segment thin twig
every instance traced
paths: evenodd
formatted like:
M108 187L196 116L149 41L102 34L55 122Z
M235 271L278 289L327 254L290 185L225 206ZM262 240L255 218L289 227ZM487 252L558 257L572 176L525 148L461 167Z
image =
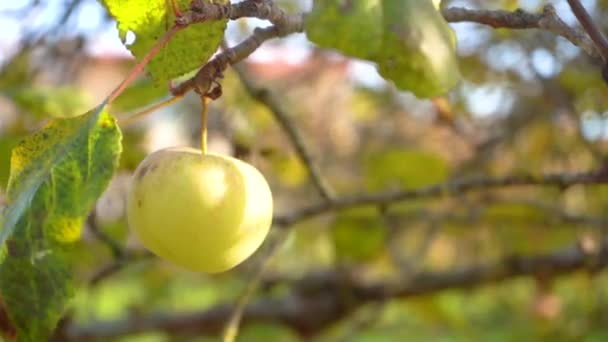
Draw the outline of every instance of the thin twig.
M333 192L326 181L321 174L320 170L311 153L304 142L304 139L292 121L284 106L278 100L278 95L274 94L268 89L255 86L245 71L239 66L233 67L237 72L243 85L246 90L254 99L268 107L273 115L287 135L294 146L299 157L307 169L313 183L320 194L326 201L331 201L333 197Z
M593 22L593 20L579 0L567 0L574 14L591 39L595 44L605 62L608 62L608 41Z
M531 13L521 10L517 10L512 12L501 10L475 10L457 7L452 7L444 9L442 13L445 19L449 22L474 22L490 26L494 28L525 29L537 28L547 31L565 38L575 45L579 47L592 57L597 58L601 57L601 53L596 48L592 40L582 31L567 25L564 21L560 19L552 5L546 5L542 13Z
M227 322L223 332L223 336L222 340L225 342L234 342L237 336L243 313L247 305L251 300L270 264L270 262L283 245L286 239L287 234L283 231L277 231L277 234L272 237L272 240L265 255L263 256L258 268L255 272L253 276L249 281L244 291L237 300L235 307Z
M89 280L89 286L96 286L105 279L115 274L124 268L127 264L131 264L132 260L128 260L124 258L119 258L101 268L101 269L97 270Z
M136 261L152 258L153 254L147 251L142 253L124 253L121 257L114 259L111 263L107 264L95 272L88 282L90 286L94 286L100 283L104 280L113 275L119 272Z
M91 233L100 241L106 245L111 251L113 258L121 258L125 254L123 249L119 243L99 228L97 221L97 216L95 210L87 217L87 224Z

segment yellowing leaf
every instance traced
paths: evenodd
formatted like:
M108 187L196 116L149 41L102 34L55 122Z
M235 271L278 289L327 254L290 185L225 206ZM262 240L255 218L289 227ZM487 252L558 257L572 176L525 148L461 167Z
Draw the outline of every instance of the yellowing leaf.
M147 69L156 83L164 85L167 81L180 76L204 64L216 50L221 42L226 25L226 20L220 20L192 25L179 32L148 64ZM164 34L174 25L175 17L169 0L101 0L111 15L116 19L120 38L125 43L129 31L135 35L135 43L127 46L137 59L141 60ZM190 0L176 0L177 4L182 11L189 9Z
M0 233L0 255L4 255L0 265L0 288L6 309L17 332L19 341L47 341L73 293L72 275L69 254L71 243L79 238L84 219L109 182L117 165L120 152L120 133L114 119L101 106L83 115L69 119L57 119L19 143L12 151L10 178L7 189L8 206L2 212L2 229Z

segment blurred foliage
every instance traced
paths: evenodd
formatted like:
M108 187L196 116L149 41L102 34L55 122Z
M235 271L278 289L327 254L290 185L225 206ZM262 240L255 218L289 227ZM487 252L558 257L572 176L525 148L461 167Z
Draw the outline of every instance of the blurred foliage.
M335 251L337 255L338 260L361 262L377 257L384 251L384 247L386 243L387 230L381 216L374 207L369 210L356 210L346 211L338 214L335 220L329 228L333 238Z
M512 31L462 23L452 25L458 38L459 65L464 81L447 98L448 107L372 82L356 83L350 71L358 68L333 54L316 51L295 64L274 55L270 63L258 60L244 65L255 81L276 91L317 159L323 174L341 195L418 188L454 179L484 175L497 176L524 173L591 171L605 163L608 130L606 87L595 64L562 38L536 30ZM269 274L297 278L313 271L353 267L361 274L377 280L399 276L396 271L403 263L427 271L451 271L468 266L494 262L511 255L532 255L554 251L586 239L597 239L607 220L608 186L579 186L566 189L521 188L471 192L460 196L412 201L382 208L369 207L334 213L297 223L271 264ZM476 289L451 290L423 296L367 305L315 338L319 341L545 341L608 341L608 275L582 271L553 280L548 286L533 278L514 279ZM82 241L74 248L78 288L71 310L76 325L146 313L196 311L235 300L251 278L251 271L260 261L257 256L232 272L212 277L185 272L155 258L143 256L143 250L129 232L123 210L126 179L147 153L164 146L198 143L199 99L186 96L180 103L123 128L123 147L118 176L97 204L98 228L137 258L115 273L92 284L101 269L116 261L110 249L86 226ZM31 49L9 58L0 70L0 206L8 178L11 147L58 113L76 113L79 106L92 107L91 96L100 96L92 86L115 86L115 80L91 72L103 65L125 63L112 56L90 56L79 50L52 61L37 59ZM244 158L260 169L268 179L275 196L277 214L284 215L320 202L303 163L268 109L252 99L242 87L236 74L228 69L222 83L224 95L210 107L210 148ZM143 78L115 101L110 111L117 116L144 108L168 94L167 88ZM277 323L245 325L240 331L238 341L298 341L296 333ZM442 7L467 5L488 8L539 10L548 1L442 1ZM173 336L157 331L114 339L118 341L214 341L218 338ZM585 2L597 18L607 17L608 1ZM267 298L279 297L288 291L288 285L278 285L254 295ZM84 55L74 73L60 72L59 64ZM267 42L274 49L290 49L301 40ZM305 2L286 0L279 2L295 12L305 6ZM364 82L375 79L371 71L362 71ZM47 43L37 49L52 50L54 43Z
M23 89L17 89L5 95L13 100L20 110L30 113L34 118L41 119L50 117L67 118L76 116L81 114L87 110L86 102L82 99L83 95L79 89L71 87L53 88L42 88L31 87Z
M445 181L449 172L449 167L441 158L436 155L419 150L406 150L389 149L379 152L368 154L363 162L366 167L366 173L365 177L368 190L378 191L392 187L397 188L413 188L427 186Z

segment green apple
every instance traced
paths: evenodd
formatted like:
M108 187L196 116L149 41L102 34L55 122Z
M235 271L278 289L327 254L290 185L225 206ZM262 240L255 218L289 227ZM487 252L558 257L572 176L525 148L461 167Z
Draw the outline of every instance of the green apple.
M137 168L128 194L127 211L128 223L145 247L160 257L191 271L213 273L227 271L245 260L257 250L268 234L272 219L273 206L272 195L266 180L258 170L251 165L231 157L208 153L204 154L199 150L184 147L163 149L148 155Z

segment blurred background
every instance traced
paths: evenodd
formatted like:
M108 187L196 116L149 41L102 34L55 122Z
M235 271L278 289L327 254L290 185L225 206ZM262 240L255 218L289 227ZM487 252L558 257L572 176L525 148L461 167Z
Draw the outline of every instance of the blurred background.
M495 29L471 23L452 24L457 36L463 82L446 97L423 101L386 83L368 62L347 59L334 52L316 49L301 33L268 42L241 64L245 75L258 86L270 89L284 108L337 196L420 187L457 179L527 174L584 172L600 168L605 161L608 126L608 94L597 63L566 40L544 31ZM598 185L574 186L562 189L535 187L482 190L455 196L402 202L383 208L370 207L334 212L299 221L268 239L279 244L250 302L279 301L291 293L294 279L317 279L309 275L350 272L371 283L403 282L421 272L441 274L483 265L492 265L510 257L522 258L554 253L577 244L597 249L608 225L608 188ZM583 269L558 277L549 276L507 277L490 285L461 287L400 298L388 297L347 308L340 319L312 332L291 323L307 317L246 319L239 332L239 341L386 341L409 340L458 341L569 340L608 341L608 275ZM81 283L64 325L94 332L112 329L152 314L203 313L236 300L252 280L272 245L269 241L256 255L233 271L215 277L190 273L148 255L129 232L124 215L125 196L131 173L147 153L166 147L180 145L196 146L200 138L200 99L190 94L180 101L123 128L124 147L119 171L89 219L78 248L79 257L76 271ZM118 37L115 22L96 0L17 0L0 2L0 200L8 178L11 147L52 118L78 115L97 105L121 81L135 62ZM282 217L322 202L291 142L267 106L256 102L242 85L238 75L230 68L222 81L223 96L211 104L209 149L245 159L261 170L270 183L275 199L277 216ZM156 327L152 324L144 329L132 329L100 341L214 341L205 328ZM120 119L168 96L168 90L143 77L111 106L110 111ZM578 25L565 1L504 0L472 1L442 1L442 7L463 6L473 8L538 11L551 2L562 19L571 26ZM246 38L255 26L268 26L264 20L240 20L229 24L226 39L231 46ZM606 33L608 1L582 1ZM310 10L313 1L280 0L280 5L290 12ZM321 307L309 315L324 315ZM130 35L127 45L138 38Z

